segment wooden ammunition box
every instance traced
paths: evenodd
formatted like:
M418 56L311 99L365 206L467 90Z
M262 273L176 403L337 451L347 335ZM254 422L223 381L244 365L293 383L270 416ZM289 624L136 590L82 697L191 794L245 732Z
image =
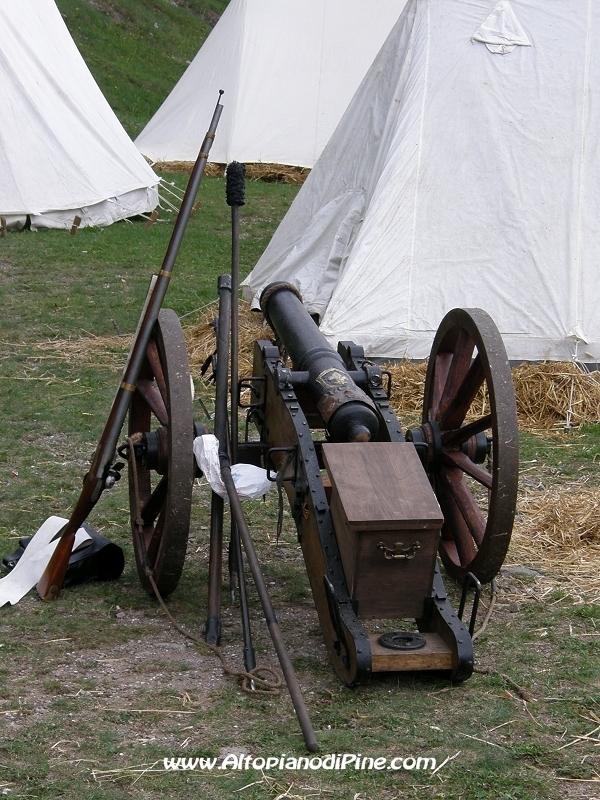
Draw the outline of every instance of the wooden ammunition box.
M357 604L357 616L364 618L417 618L423 615L425 599L430 596L443 515L413 444L390 442L328 444L323 444L323 456L331 483L331 514L350 596Z

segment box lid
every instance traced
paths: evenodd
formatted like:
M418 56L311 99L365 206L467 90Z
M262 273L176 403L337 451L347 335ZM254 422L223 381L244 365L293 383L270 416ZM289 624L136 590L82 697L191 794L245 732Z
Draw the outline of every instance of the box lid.
M401 530L410 528L439 529L443 521L443 514L412 442L369 442L365 443L327 443L323 445L323 456L334 491L338 495L349 530Z

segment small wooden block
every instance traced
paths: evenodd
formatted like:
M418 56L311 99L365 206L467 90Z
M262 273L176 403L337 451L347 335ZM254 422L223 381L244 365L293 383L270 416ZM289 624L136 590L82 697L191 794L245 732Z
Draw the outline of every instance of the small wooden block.
M0 227L2 239L7 237L7 226L6 219L4 216L0 216Z
M357 605L357 616L364 618L417 618L423 615L425 599L430 596L443 516L414 446L403 442L372 442L368 443L328 443L323 445L323 456L332 486L330 509L350 595ZM393 558L392 554L408 556L404 558Z
M452 652L439 635L435 633L420 633L426 640L425 646L417 650L398 651L383 647L378 641L380 634L369 634L372 657L372 672L396 671L447 670L452 670Z
M73 220L72 226L70 230L70 235L76 235L78 230L78 228L81 223L82 219L79 215L76 215Z
M148 220L145 225L145 230L150 230L153 226L159 216L158 211L154 210L151 214L149 219Z

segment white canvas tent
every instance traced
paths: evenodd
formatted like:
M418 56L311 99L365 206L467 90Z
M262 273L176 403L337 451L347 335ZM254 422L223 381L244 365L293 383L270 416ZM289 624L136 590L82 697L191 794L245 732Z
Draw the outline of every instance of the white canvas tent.
M136 140L139 150L153 161L195 161L220 89L224 90L222 119L211 153L211 162L228 163L234 160L247 163L259 162L312 167L340 119L353 94L399 15L407 0L238 0L231 0L219 21L176 86Z
M298 286L310 311L321 315L321 328L333 343L347 338L363 345L370 356L423 358L428 355L434 333L446 312L455 307L480 307L491 313L504 337L510 360L600 360L600 104L595 102L600 74L600 4L582 0L410 0L359 89L329 143L245 285L246 295L256 303L263 285L275 280L287 280Z
M0 212L12 226L21 227L29 214L32 229L45 227L62 228L70 227L76 214L82 218L82 225L106 225L123 218L152 210L158 203L157 187L158 179L139 153L112 111L82 59L53 0L4 0L0 7L0 77L2 101L0 105Z

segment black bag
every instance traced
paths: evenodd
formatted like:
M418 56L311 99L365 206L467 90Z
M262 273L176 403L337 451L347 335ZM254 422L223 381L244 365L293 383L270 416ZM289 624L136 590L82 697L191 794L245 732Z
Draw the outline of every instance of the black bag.
M82 527L91 538L85 542L71 554L63 586L69 587L95 580L100 581L116 580L123 572L125 561L122 549L99 534L87 523L83 523ZM33 537L24 537L19 540L19 548L13 553L2 558L2 566L9 572L15 567Z

